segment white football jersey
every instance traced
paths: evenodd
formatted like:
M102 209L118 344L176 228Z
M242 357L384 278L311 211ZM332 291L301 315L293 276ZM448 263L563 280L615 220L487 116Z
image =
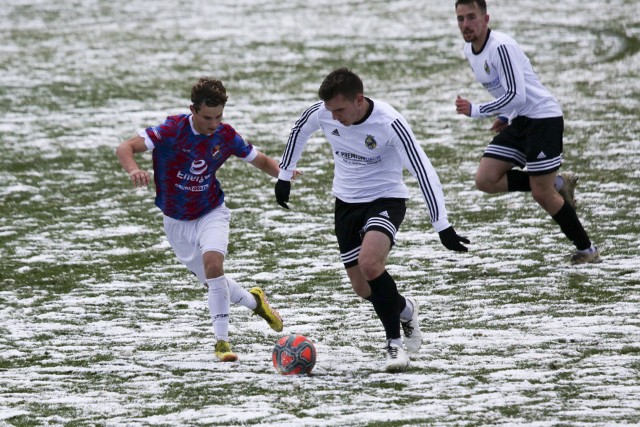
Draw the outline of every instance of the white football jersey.
M409 198L409 192L403 180L403 167L407 169L417 179L423 196L427 204L431 221L437 232L449 227L442 188L439 178L425 152L417 142L411 128L401 114L388 104L381 101L366 98L372 103L373 108L368 117L359 123L345 126L332 118L332 113L324 107L324 102L318 102L306 110L297 121L291 131L280 165L280 179L290 180L305 147L312 134L321 129L331 145L334 159L334 176L332 194L344 202L353 203L370 202L380 198Z
M513 118L517 116L525 116L531 118L545 118L562 116L562 111L558 102L550 92L542 85L534 71L529 59L514 39L503 33L490 29L484 46L480 52L473 52L472 43L465 43L464 54L470 64L476 79L497 99L490 102L478 104L472 104L471 117L488 117L500 114Z

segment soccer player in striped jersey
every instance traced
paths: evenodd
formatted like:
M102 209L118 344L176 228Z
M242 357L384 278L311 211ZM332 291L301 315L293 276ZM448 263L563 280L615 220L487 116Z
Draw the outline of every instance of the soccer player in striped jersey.
M216 337L215 354L220 361L227 362L235 361L238 357L231 349L228 336L230 303L242 305L264 319L274 331L282 332L283 324L278 313L270 307L262 290L257 287L247 290L224 273L223 263L227 252L229 237L230 211L224 204L224 193L216 176L216 172L230 156L235 156L276 178L279 172L278 162L257 150L237 133L234 128L223 122L223 111L228 97L221 81L203 77L192 87L190 113L170 116L162 124L142 130L136 135L120 144L115 153L135 186L148 186L149 174L137 165L134 154L152 150L154 177L156 192L155 203L163 213L164 230L175 255L208 289L208 304Z
M468 251L461 243L470 243L467 239L458 235L448 221L443 192L439 178L404 117L388 104L382 101L365 97L362 80L355 74L344 67L330 73L321 84L319 91L320 102L315 103L302 114L293 127L281 160L279 177L275 189L276 199L281 206L288 209L290 185L296 166L311 135L319 130L323 131L332 148L334 164L334 176L332 193L335 197L335 231L342 260L355 294L371 302L386 331L386 370L392 372L403 371L409 366L409 359L404 349L400 329L404 331L404 343L409 352L416 352L423 341L419 325L417 301L412 297L404 297L398 292L396 283L386 269L387 258L405 214L409 192L403 180L403 169L407 168L417 180L430 213L430 220L445 247L455 251Z
M465 42L464 53L476 78L495 99L485 103L473 103L459 96L455 101L457 113L474 118L496 117L491 130L498 132L484 152L476 174L476 187L487 194L511 191L530 191L534 199L557 223L561 230L577 248L571 257L571 264L595 263L601 261L598 249L591 241L576 214L574 192L577 177L569 172L557 174L562 162L564 121L561 108L558 102L537 77L528 58L514 39L505 34L488 28L489 17L485 0L458 0L455 4L458 25ZM526 171L516 170L515 166L522 168L526 167Z

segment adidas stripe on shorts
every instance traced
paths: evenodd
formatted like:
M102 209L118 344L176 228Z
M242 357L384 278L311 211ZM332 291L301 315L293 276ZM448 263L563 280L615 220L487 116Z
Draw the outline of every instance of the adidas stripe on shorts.
M384 198L364 203L348 203L336 198L335 207L335 232L339 245L341 259L347 269L358 264L358 257L365 232L373 230L380 231L388 236L392 246L395 242L395 236L404 218L406 210L406 200L398 198Z
M493 138L485 150L483 157L487 157L510 162L521 168L526 167L529 175L543 175L551 173L559 169L562 163L563 139L564 122L562 116L549 118L533 119L518 115L507 128Z

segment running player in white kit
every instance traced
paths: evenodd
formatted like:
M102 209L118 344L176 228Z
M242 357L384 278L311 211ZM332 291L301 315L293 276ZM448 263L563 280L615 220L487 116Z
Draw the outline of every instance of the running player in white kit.
M314 104L303 113L291 131L280 165L279 179L275 188L276 198L279 204L288 209L290 185L296 166L311 135L319 130L323 131L332 148L335 168L332 193L335 197L335 230L342 260L355 293L359 296L371 302L385 329L387 358L386 370L392 372L404 371L409 366L409 359L404 349L400 329L404 331L404 344L409 352L416 352L421 346L422 336L419 326L417 301L412 297L405 297L399 294L395 281L386 270L387 257L395 240L395 236L404 218L409 191L403 181L403 169L407 168L417 180L430 213L430 219L444 246L455 251L468 251L461 243L470 243L466 238L458 236L448 221L441 183L427 156L416 140L405 118L387 103L364 96L363 83L357 75L344 67L330 73L324 80L319 90L320 102Z
M457 113L476 118L497 117L491 129L498 133L485 150L476 174L476 187L487 194L511 191L530 191L534 199L555 221L568 239L574 243L576 250L571 257L571 264L596 263L601 260L598 248L592 243L576 214L574 192L577 177L569 172L556 174L562 163L564 121L560 105L550 92L541 84L531 65L529 59L514 39L503 33L492 30L488 27L489 17L485 0L458 0L455 5L458 25L465 41L464 53L476 78L495 99L485 103L473 103L459 96L455 102ZM515 166L522 168L526 167L527 171L515 170Z

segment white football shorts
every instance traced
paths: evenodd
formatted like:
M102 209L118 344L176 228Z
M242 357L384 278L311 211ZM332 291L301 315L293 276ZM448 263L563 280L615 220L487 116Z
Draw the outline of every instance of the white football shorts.
M223 204L198 219L187 221L177 220L164 215L164 228L167 239L179 261L195 274L202 283L206 283L203 260L203 253L210 251L219 252L226 256L229 240L229 234L231 214L229 209Z

